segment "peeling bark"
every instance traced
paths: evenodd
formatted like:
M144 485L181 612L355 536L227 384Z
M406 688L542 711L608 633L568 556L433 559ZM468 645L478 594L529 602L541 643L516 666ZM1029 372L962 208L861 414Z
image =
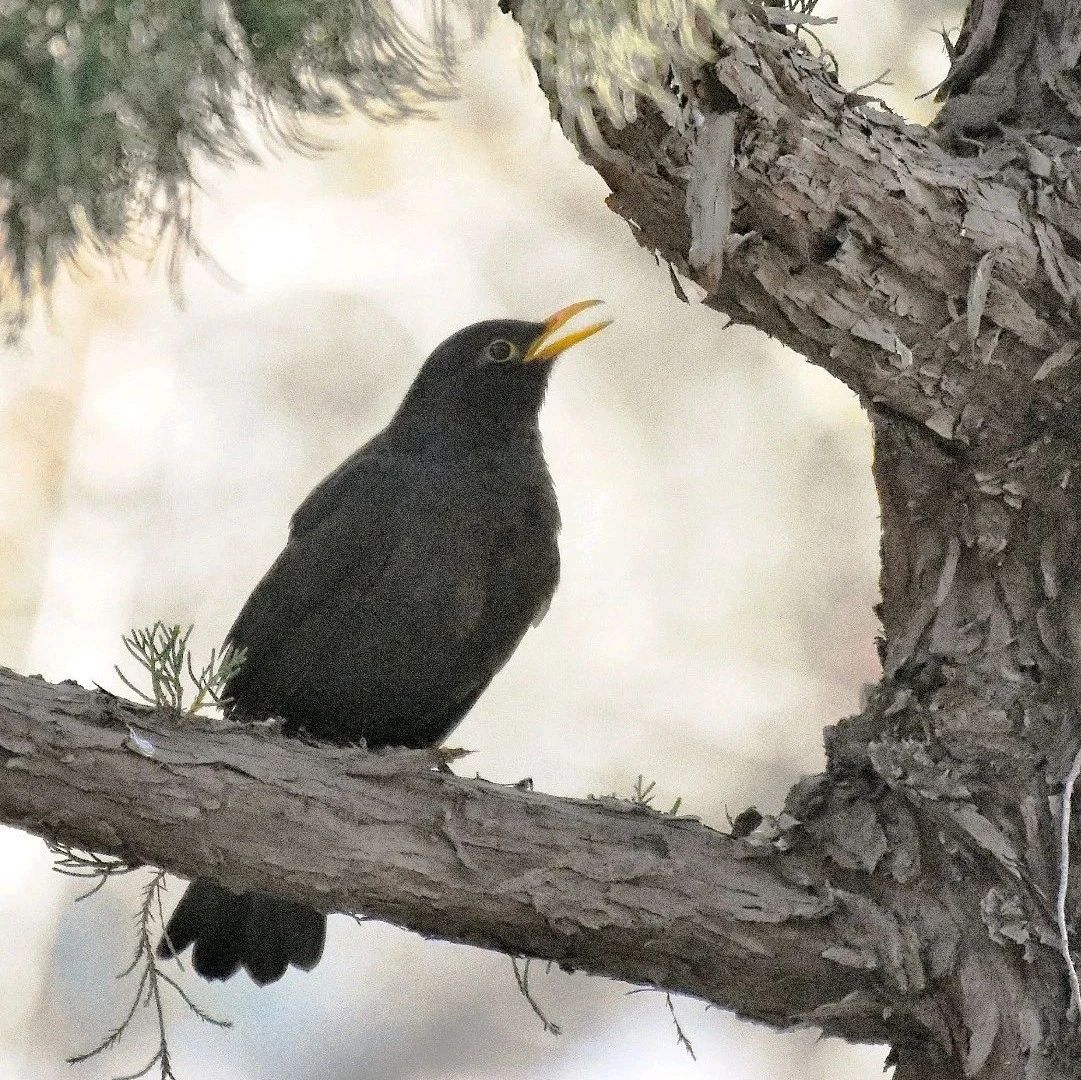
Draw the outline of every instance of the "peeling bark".
M811 1020L850 1038L883 1040L882 1014L893 994L878 972L904 953L908 967L921 969L917 941L899 942L891 916L863 898L833 890L816 857L783 851L782 836L727 837L690 818L672 817L620 799L562 799L435 770L449 756L439 750L378 752L307 745L263 729L198 720L134 706L104 692L28 679L0 667L0 820L52 840L164 868L185 877L213 877L234 888L269 890L327 911L362 912L433 937L557 961L567 966L738 1006L741 1014L776 1026Z
M627 219L639 240L706 291L706 304L770 333L842 379L869 405L880 405L922 423L938 436L968 448L993 451L1001 437L1033 410L1063 408L1061 389L1071 381L1070 362L1055 352L1074 341L1080 277L1073 255L1081 241L1081 202L1075 193L1071 147L1055 139L1030 134L1023 142L998 142L979 155L959 156L938 135L842 89L824 60L810 54L799 40L768 25L754 8L738 9L729 38L718 43L719 59L679 85L695 101L684 131L669 125L657 110L642 106L641 119L618 130L597 121L615 153L605 159L584 145L581 152L610 185L609 207ZM715 287L708 269L691 255L694 227L687 196L726 187L727 160L696 152L716 117L735 115L735 151L730 232L724 277ZM972 304L974 284L981 302Z
M756 4L727 0L728 28L715 40L715 54L672 74L668 107L645 105L622 127L597 116L606 154L583 144L581 155L609 183L609 206L628 221L637 240L698 286L705 304L776 337L856 390L872 422L882 525L881 616L883 677L863 712L827 731L828 772L797 785L786 802L789 852L815 858L853 926L839 960L872 971L899 1078L1056 1078L1080 1075L1078 1018L1068 1016L1069 986L1055 925L1060 797L1081 734L1078 650L1081 639L1078 354L1081 350L1081 174L1076 147L1081 131L1081 5L1075 0L973 0L940 94L946 104L933 128L921 128L839 85L828 63ZM534 50L540 79L558 119L562 104L542 52ZM731 218L727 240L715 236L719 204ZM1067 907L1071 933L1081 891L1072 884ZM869 1009L859 994L832 1009ZM545 0L510 0L515 15Z

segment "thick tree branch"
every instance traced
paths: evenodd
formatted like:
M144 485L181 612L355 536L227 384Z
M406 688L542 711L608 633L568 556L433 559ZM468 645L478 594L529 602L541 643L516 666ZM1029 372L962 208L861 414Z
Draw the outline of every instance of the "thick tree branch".
M882 680L862 713L827 731L828 774L788 797L803 855L813 846L836 884L836 864L863 873L845 886L922 941L918 976L903 986L890 1026L898 1078L978 1076L987 1080L1052 1080L1077 1074L1078 1039L1063 952L1077 943L1077 923L1068 916L1066 943L1054 926L1059 794L1078 744L1081 709L1081 449L1081 405L1076 374L1081 288L1081 181L1076 152L1081 14L1079 0L973 0L954 59L942 124L920 129L839 85L830 66L781 25L793 13L739 0L685 4L695 28L645 26L651 5L592 5L560 0L505 0L519 24L553 113L611 188L610 206L627 220L638 240L699 286L705 304L771 333L857 390L872 419L882 522ZM1081 908L1081 889L1073 875L1066 912ZM890 906L899 884L908 892L904 910ZM940 950L925 936L931 922L940 927Z
M273 891L327 910L362 912L433 937L557 961L569 967L694 995L761 1021L787 1027L803 1018L855 1038L887 1038L881 1010L894 995L867 946L867 924L874 905L830 886L817 859L717 833L692 819L670 817L620 799L570 800L433 771L442 756L437 750L376 753L308 745L255 729L173 716L67 683L58 686L0 669L0 820L45 837L189 876L213 876L238 889Z
M716 42L717 57L670 81L673 111L642 105L638 119L617 130L599 116L598 124L613 153L604 154L580 139L582 153L613 189L608 204L629 222L638 240L704 289L707 304L775 336L842 379L869 403L921 422L940 437L975 446L996 442L1033 406L1048 402L1072 355L1073 319L1081 278L1070 254L1081 240L1081 209L1073 185L1071 147L1049 138L998 146L984 154L957 156L934 132L907 122L865 96L844 91L826 59L814 55L791 33L769 25L763 8L733 1L728 33ZM696 193L705 190L731 205L731 228L720 264L718 236L711 239L716 257L703 261L697 249L718 215L703 215ZM551 70L538 60L539 73L556 115L568 125ZM734 139L717 141L716 126L724 116L734 119ZM510 6L517 15L545 0L518 0Z

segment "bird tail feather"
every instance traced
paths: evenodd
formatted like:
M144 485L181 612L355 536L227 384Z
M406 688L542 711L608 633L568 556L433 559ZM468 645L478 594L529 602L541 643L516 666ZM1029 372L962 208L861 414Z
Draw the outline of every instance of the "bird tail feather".
M177 958L189 945L193 945L192 966L197 973L210 980L226 980L243 967L259 985L266 985L282 977L291 963L304 970L311 970L321 957L325 941L326 915L292 901L259 893L235 893L212 881L200 879L190 884L170 918L157 948L157 955L162 958Z

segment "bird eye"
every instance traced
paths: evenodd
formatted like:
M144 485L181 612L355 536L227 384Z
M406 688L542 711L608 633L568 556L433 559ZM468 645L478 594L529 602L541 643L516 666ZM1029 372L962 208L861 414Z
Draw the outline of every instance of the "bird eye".
M518 351L513 344L503 339L499 339L490 343L486 349L486 356L490 361L500 363L505 362L516 356Z

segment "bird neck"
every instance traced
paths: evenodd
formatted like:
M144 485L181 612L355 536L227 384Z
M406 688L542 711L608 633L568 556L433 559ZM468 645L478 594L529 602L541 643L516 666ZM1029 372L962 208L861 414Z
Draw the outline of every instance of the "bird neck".
M452 423L433 423L430 416L399 412L385 432L396 450L409 453L437 453L455 457L464 455L493 454L501 458L508 458L523 454L528 455L541 452L541 436L537 417L521 418L515 423L507 423L505 418L487 416L455 417Z
M461 403L442 394L430 394L424 385L413 385L386 431L395 444L414 450L447 448L462 451L494 450L504 452L540 449L539 410L544 391L543 385L526 393L513 394L494 402L469 400Z

